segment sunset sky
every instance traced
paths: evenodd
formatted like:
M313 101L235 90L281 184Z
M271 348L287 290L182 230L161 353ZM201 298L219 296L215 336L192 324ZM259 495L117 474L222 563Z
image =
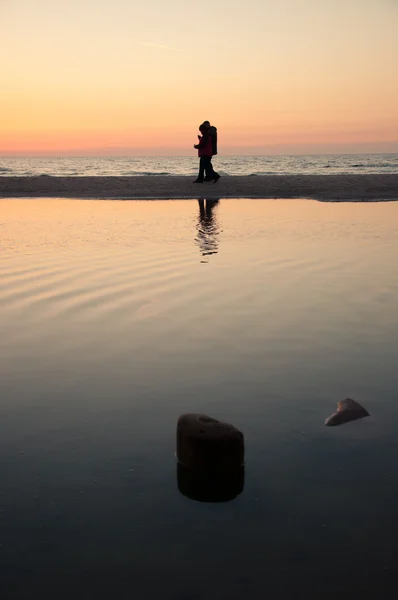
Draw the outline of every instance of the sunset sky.
M398 152L398 0L239 0L142 0L0 0L1 91L0 96L0 155L165 155L192 154L198 125L207 118L219 128L221 154L255 154L353 152Z

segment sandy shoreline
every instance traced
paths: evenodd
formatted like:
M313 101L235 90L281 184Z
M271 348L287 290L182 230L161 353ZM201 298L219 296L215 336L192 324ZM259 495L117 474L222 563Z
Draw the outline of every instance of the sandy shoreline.
M194 184L192 177L184 176L80 177L54 177L45 175L34 177L0 177L0 197L51 197L113 199L111 198L135 199L226 198L311 198L327 201L359 201L398 200L398 174L363 175L278 175L256 176L223 176L217 184L212 183Z

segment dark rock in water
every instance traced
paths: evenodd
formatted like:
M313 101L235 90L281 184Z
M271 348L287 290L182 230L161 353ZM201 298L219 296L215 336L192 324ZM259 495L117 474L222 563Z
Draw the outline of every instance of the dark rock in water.
M179 462L186 467L197 471L216 472L224 472L233 471L242 467L244 460L244 438L242 433L232 425L217 420L202 414L187 414L180 416L177 426L177 457Z
M337 407L338 405L337 411L330 416L325 420L325 426L335 426L343 424L347 422L363 418L364 417L371 416L369 412L357 402L352 399L348 398L344 400L337 403Z
M243 466L232 471L222 472L215 472L199 471L194 469L190 469L179 463L177 465L177 483L180 493L189 498L201 502L227 502L234 499L243 492L245 471Z

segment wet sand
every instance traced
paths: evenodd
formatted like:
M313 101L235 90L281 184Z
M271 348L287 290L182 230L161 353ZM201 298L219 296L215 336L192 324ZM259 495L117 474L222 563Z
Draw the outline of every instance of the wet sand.
M194 184L192 177L182 176L84 177L55 177L44 175L33 177L0 177L0 197L53 197L88 198L165 199L196 198L200 197L239 198L313 198L325 201L361 201L398 200L398 174L379 174L373 175L278 175L256 176L223 176L217 184L212 183Z

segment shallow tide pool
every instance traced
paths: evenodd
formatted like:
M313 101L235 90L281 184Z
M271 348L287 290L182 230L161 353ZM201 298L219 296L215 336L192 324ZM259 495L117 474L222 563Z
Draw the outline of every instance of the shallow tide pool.
M135 201L27 200L0 200L0 588L7 600L31 598L217 600L388 598L397 591L398 513L398 203L322 203L306 200ZM246 456L244 491L231 502L215 504L191 501L178 491L175 443L176 420L184 412L202 412L234 424L245 434ZM370 411L372 417L334 428L325 428L324 420L347 395L359 401Z

